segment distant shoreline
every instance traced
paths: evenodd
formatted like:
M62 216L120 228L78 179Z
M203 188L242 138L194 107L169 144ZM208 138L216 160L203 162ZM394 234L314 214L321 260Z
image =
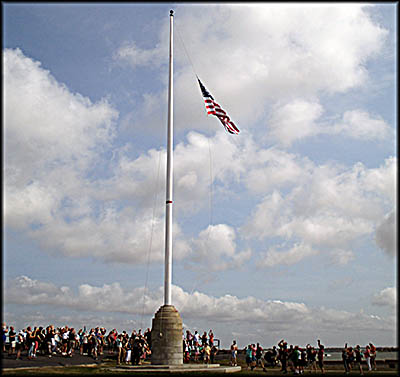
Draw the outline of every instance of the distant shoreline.
M377 352L398 352L398 347L376 347ZM343 345L342 347L325 347L325 353L340 352L344 349ZM230 349L220 349L219 352L226 353L230 353ZM264 350L272 349L272 347L263 347ZM244 347L243 349L239 349L239 352L245 352L245 351ZM365 347L361 346L362 350Z

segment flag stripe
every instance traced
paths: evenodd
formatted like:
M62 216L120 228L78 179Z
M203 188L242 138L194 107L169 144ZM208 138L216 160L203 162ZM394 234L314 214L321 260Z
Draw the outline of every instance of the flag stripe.
M220 121L224 127L226 131L232 134L238 134L240 131L232 121L228 115L214 99L211 94L210 94L202 83L198 77L199 84L204 99L206 110L208 115L215 115Z

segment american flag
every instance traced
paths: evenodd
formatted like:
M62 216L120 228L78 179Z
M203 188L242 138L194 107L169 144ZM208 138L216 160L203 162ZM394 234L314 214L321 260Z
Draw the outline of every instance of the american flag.
M198 80L202 93L205 103L207 114L215 115L220 121L225 128L228 133L234 134L238 134L240 131L230 119L228 115L214 99L211 94L210 94L202 83L198 77Z

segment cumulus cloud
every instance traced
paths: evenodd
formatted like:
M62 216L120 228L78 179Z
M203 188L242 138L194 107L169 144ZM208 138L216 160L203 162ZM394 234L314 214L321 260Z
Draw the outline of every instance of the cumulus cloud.
M166 52L165 45L159 45L154 48L150 49L143 49L137 46L135 42L131 41L132 42L126 42L115 51L113 56L113 60L117 62L124 62L128 64L133 68L143 66L155 68L159 67Z
M198 238L192 240L192 259L195 264L201 261L212 271L218 271L241 266L246 261L251 257L251 252L249 249L238 253L235 240L236 236L235 230L231 227L225 224L219 224L217 225L209 225L208 228L200 232Z
M25 56L20 49L6 49L3 54L4 70L4 91L5 95L4 108L5 135L7 139L6 152L6 160L8 171L7 179L14 184L25 184L29 182L33 173L44 165L48 167L61 167L67 163L72 165L81 172L108 146L115 133L115 123L118 113L104 100L92 104L89 98L77 94L71 93L65 85L58 83L48 70L43 69L40 63ZM18 169L24 163L24 174Z
M162 260L163 226L163 206L157 204L153 210L154 199L163 195L164 168L157 175L157 166L165 163L165 150L150 150L134 158L128 148L113 145L118 112L105 100L94 103L57 82L50 72L18 50L6 49L4 53L5 133L7 141L5 152L5 218L7 226L28 231L30 236L50 252L76 257L90 255L104 261L141 263L145 260L150 238L154 233L152 261ZM320 119L324 110L317 98L319 92L341 92L362 84L368 78L363 64L381 50L387 31L373 23L363 6L342 7L332 6L316 7L312 13L301 7L259 6L216 6L212 15L196 11L196 7L181 7L178 26L181 35L190 36L190 52L196 51L195 62L201 69L198 73L223 102L232 117L242 122L250 131L252 123L267 119L267 107L271 109L270 130L284 146L321 132ZM346 243L370 232L383 217L394 198L393 170L396 164L395 158L386 161L386 168L368 169L359 164L348 170L333 166L317 166L309 160L275 148L264 149L251 139L251 133L244 128L245 139L228 137L215 118L205 118L203 105L196 82L178 53L176 79L176 115L178 129L205 129L212 121L220 130L211 138L190 131L185 141L177 143L174 155L176 214L198 213L205 207L210 185L228 198L233 195L232 182L243 184L250 193L263 196L241 231L215 226L211 233L219 234L211 241L230 259L226 267L238 265L250 257L252 251L233 248L243 234L260 239L275 236L316 249L334 245L346 249ZM129 41L118 48L114 60L128 62L132 67L159 66L166 35L164 28L160 33L160 43L149 49ZM367 121L368 134L378 139L388 132L385 122L360 110L346 112L337 130L365 139L360 124ZM192 242L186 240L181 223L174 226L177 259L192 255L195 247L203 257L205 232ZM148 126L160 111L156 105L166 102L158 92L146 94L142 109L149 122L139 121ZM107 161L103 154L111 144L115 159ZM222 48L209 51L213 39ZM92 173L97 169L107 172L101 178ZM224 65L224 72L215 73L215 65ZM337 51L343 51L343 56L338 57ZM224 44L217 39L223 35ZM232 58L227 60L227 50Z
M296 141L310 137L327 134L328 135L339 135L359 140L388 140L393 134L393 129L380 117L374 117L366 111L358 109L345 111L340 122L322 119L323 106L316 102L309 102L301 99L297 99L284 105L275 106L272 110L267 124L269 132L269 136L283 147L289 147Z
M269 108L275 108L276 113L272 118L271 133L286 145L297 139L313 135L316 130L315 120L321 115L322 108L314 98L320 93L341 93L362 85L368 80L368 72L365 66L367 61L377 55L383 47L388 31L373 22L366 7L361 5L342 6L332 5L305 7L298 5L269 6L256 4L257 6L242 5L238 6L213 6L212 14L200 11L198 7L179 7L176 11L179 16L175 21L177 33L182 38L198 74L213 95L223 106L237 123L252 127L258 121L265 120ZM179 37L177 39L176 58L177 66L175 78L177 129L204 129L206 122L201 101L194 101L201 95ZM131 43L118 48L115 55L117 59L130 61L134 67L147 62L152 66L152 58L158 55L161 45L168 45L164 39L169 31L166 23L160 33L160 42L154 48L142 49ZM359 124L365 117L350 112L345 118L352 124ZM158 103L164 103L165 91L157 93ZM287 109L291 122L282 116ZM224 66L223 72L215 70L215 66ZM152 115L145 124L152 124ZM218 49L209 49L214 45L218 45Z
M315 255L319 254L319 251L312 249L309 245L303 244L296 244L288 250L283 251L279 251L275 248L270 249L266 253L262 254L260 259L259 266L262 267L272 267L276 265L289 265L296 264L305 258Z
M396 307L397 299L397 288L395 287L387 287L374 295L372 299L372 303L373 305L382 306L387 306L394 309Z
M27 223L46 224L50 222L54 209L62 202L64 193L68 190L71 196L79 197L83 190L80 180L109 144L113 137L117 113L105 100L94 104L89 99L72 93L63 85L58 83L47 70L43 69L39 63L23 55L21 50L6 49L3 56L4 62L4 118L6 143L5 148L5 213L8 224L20 228L25 228Z
M107 262L140 263L147 262L150 242L152 245L150 261L163 260L164 228L164 208L157 199L164 193L165 169L159 169L165 165L166 151L152 149L133 159L129 147L118 147L112 144L115 131L116 111L104 101L94 104L88 99L70 92L67 87L57 82L39 63L32 60L18 50L5 50L5 130L7 140L6 151L6 190L5 217L7 225L12 228L25 230L29 236L50 253L60 253L73 257L91 256ZM211 139L196 133L189 134L186 142L177 143L175 153L175 194L179 199L175 208L177 212L195 212L201 210L199 203L208 203L197 199L207 197L212 180L226 180L238 175L242 165L232 163L237 157L238 146L221 132ZM174 233L174 257L179 260L190 252L190 245L184 238L179 223L173 225ZM92 170L99 166L106 169L111 166L111 172L104 176L93 176ZM114 156L112 162L102 158L102 151L113 145ZM248 255L246 251L230 256L235 265ZM210 148L214 151L215 162L212 176L210 176Z
M356 110L346 111L343 115L342 122L334 125L330 131L332 133L340 133L355 139L374 140L380 140L388 138L393 132L390 126L380 117L373 118L369 113L363 110L358 109Z
M322 106L317 103L313 103L298 99L278 108L273 109L271 117L268 123L268 126L270 130L270 136L285 146L291 145L293 141L301 139L308 136L312 136L318 133L318 127L316 123L317 119L322 115Z
M380 223L386 209L393 208L392 198L395 175L393 168L396 164L396 159L390 157L378 168L368 169L360 163L348 168L335 164L331 164L318 166L310 162L298 173L302 180L296 185L289 179L283 191L275 189L272 193L265 196L254 209L247 222L241 229L246 238L256 238L263 240L269 237L278 237L286 241L307 245L306 249L311 254L310 250L314 249L327 252L333 248L332 261L340 264L348 263L353 257L351 252L345 251L349 243L373 232L376 225ZM394 228L389 226L393 221L391 217L378 229L377 242L382 242L385 238L388 248L394 237ZM263 265L283 263L287 260L285 253L273 249L265 255ZM388 230L390 237L382 238L381 235L384 230ZM299 256L304 254L299 251L295 255Z
M251 192L257 194L264 194L278 188L285 188L290 187L294 184L303 184L307 179L309 169L313 169L313 164L307 157L303 157L274 147L266 149L258 147L256 143L246 148L245 152L252 163L247 169L246 174L242 175L244 181L247 189Z
M342 265L346 265L347 264L351 261L355 259L355 255L354 254L351 250L347 250L337 249L338 250L333 250L331 253L331 259L334 264Z
M282 338L304 345L310 341L310 334L325 334L325 339L331 344L339 344L344 339L351 341L361 329L369 328L368 337L375 333L393 331L392 321L363 313L355 313L327 308L314 308L298 302L286 302L277 300L259 299L250 296L242 298L227 294L220 297L211 296L197 291L189 293L177 286L173 286L172 293L174 305L184 319L185 324L192 329L207 328L212 320L214 332L228 344L231 340L233 329L221 326L227 322L235 325L235 338L244 343L251 340L248 335L261 337L272 345ZM76 291L69 287L62 287L32 279L26 276L20 276L6 282L5 296L7 303L22 305L30 304L61 308L64 312L62 318L55 319L56 323L72 325L79 329L90 322L100 327L109 324L109 328L118 327L128 331L139 326L139 321L134 319L115 318L111 321L110 316L119 313L123 314L152 316L162 304L162 287L151 291L140 288L125 290L119 283L105 284L101 286L94 286L87 284L80 285ZM52 318L42 316L40 311L24 317L25 323L36 325L38 321L46 326ZM66 309L75 311L78 315L67 314ZM243 321L243 318L251 318L251 321ZM84 317L77 313L86 312ZM369 337L364 342L371 341ZM301 331L298 330L301 322Z

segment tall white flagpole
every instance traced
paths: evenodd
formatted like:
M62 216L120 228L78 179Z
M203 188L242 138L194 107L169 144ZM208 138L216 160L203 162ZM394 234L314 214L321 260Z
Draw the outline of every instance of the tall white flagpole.
M169 58L169 80L168 103L168 131L167 154L167 173L166 196L166 224L165 247L165 269L164 292L164 305L171 305L171 290L172 268L172 223L173 173L173 9L170 12L170 35Z

